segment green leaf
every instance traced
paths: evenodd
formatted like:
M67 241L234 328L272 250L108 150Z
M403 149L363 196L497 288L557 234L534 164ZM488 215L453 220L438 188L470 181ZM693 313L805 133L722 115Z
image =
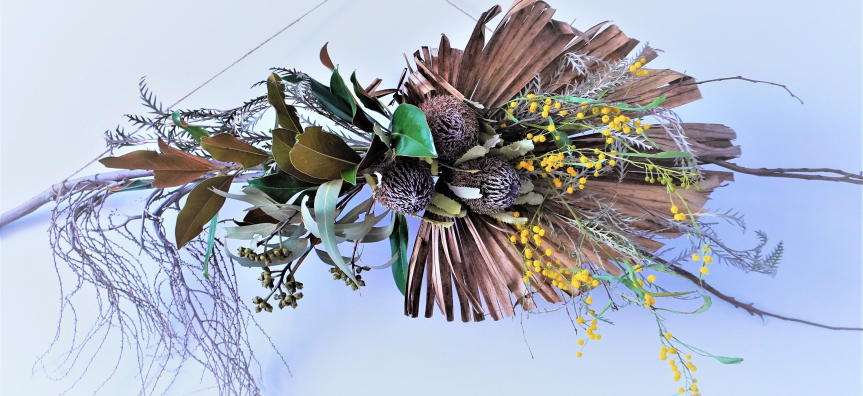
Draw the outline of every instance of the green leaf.
M353 121L353 111L351 107L336 95L331 92L330 88L324 85L312 78L308 78L310 85L311 92L324 108L345 121L352 123Z
M695 291L679 292L673 292L655 293L648 292L646 293L654 297L667 297L680 296L690 294L694 292Z
M735 358L725 357L713 355L705 351L682 342L678 340L676 341L685 346L691 350L703 356L707 356L715 359L721 363L726 364L738 364L740 363L745 359L741 358Z
M618 109L626 111L642 111L646 110L651 109L658 106L664 102L666 98L666 94L663 94L650 103L644 106L632 108L627 105L623 105L609 106L610 107L618 108Z
M704 304L700 308L695 311L691 312L683 312L671 310L660 308L655 308L658 310L662 310L678 314L699 314L707 311L712 305L712 300L710 296L706 294L701 295L704 300Z
M137 179L127 184L118 186L113 186L109 187L109 191L117 193L115 192L133 191L153 188L150 182Z
M437 158L437 155L432 135L424 113L420 109L415 106L407 104L400 104L393 114L391 133L397 155L417 157Z
M303 181L285 172L279 172L274 174L254 179L249 180L248 184L262 191L278 203L285 204L293 196L317 185ZM308 195L314 195L314 192L307 192Z
M325 183L320 186L316 195L314 207L315 221L320 238L327 252L336 264L353 282L357 283L352 271L341 255L335 235L335 215L336 205L343 181L339 178ZM302 206L305 207L305 198Z
M343 180L348 182L352 184L352 185L356 185L357 166L352 166L354 167L347 168L341 171L341 176Z
M296 109L292 106L285 104L284 94L281 83L281 78L273 72L267 81L267 97L268 101L275 109L277 116L277 121L280 127L285 129L300 133L302 129L299 120Z
M203 230L203 226L215 216L223 205L226 199L224 196L214 193L211 189L216 189L224 192L228 191L234 176L216 176L201 182L192 189L183 208L177 216L175 231L175 238L178 250L200 234Z
M385 116L389 117L386 108L376 98L372 98L366 95L366 94L360 86L358 80L356 76L356 72L353 72L350 79L353 85L354 91L361 103L367 108L371 110L379 113Z
M408 238L408 228L407 221L404 215L399 213L395 215L393 220L395 227L389 239L391 247L391 251L394 256L398 254L398 258L392 266L393 278L400 292L404 295L405 293L408 262L407 250Z
M481 157L488 153L488 149L483 146L475 146L469 150L461 157L452 164L458 166L467 161Z
M204 264L203 263L202 273L205 279L209 281L208 266L209 260L212 254L214 245L215 238L215 234L218 223L218 211L210 222L209 229L209 233L207 247Z
M350 114L353 120L353 116L357 114L357 109L356 102L338 71L338 66L336 66L331 76L330 83L330 91L350 107Z
M305 133L298 136L298 140L290 152L290 162L298 171L314 178L328 180L341 179L341 171L356 166L362 159L342 138L334 134L325 132L319 127L307 127Z
M665 152L662 152L650 154L648 153L641 153L633 152L619 153L615 155L619 156L643 157L652 158L688 158L692 156L692 154L687 152L673 151L669 151Z
M210 136L209 132L207 132L204 128L197 126L193 126L186 123L180 118L179 111L174 111L172 114L172 120L175 125L181 128L191 135L196 142L200 143L201 138Z

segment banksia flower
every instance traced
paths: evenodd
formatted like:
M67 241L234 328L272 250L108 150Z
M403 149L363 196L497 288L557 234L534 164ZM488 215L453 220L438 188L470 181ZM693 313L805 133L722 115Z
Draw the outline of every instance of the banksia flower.
M482 197L477 199L462 199L473 211L482 214L489 214L498 212L514 204L518 197L521 184L519 176L514 168L499 158L492 156L486 156L465 162L460 166L464 169L480 171L475 173L463 172L455 172L452 183L455 186L471 187L480 189Z
M389 209L397 212L411 214L419 213L429 205L434 194L434 182L430 166L421 159L410 157L397 157L395 160L384 166L380 172L382 176L380 185L375 190L375 196L378 202Z
M422 103L420 107L427 119L438 155L438 159L444 162L450 162L458 159L478 143L478 122L475 114L466 104L452 96L435 96Z

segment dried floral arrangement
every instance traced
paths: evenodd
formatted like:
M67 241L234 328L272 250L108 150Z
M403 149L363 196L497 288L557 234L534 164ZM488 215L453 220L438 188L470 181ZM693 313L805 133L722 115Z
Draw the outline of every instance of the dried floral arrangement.
M542 1L516 0L487 38L487 23L504 11L497 5L481 15L464 50L452 48L445 34L437 48L418 49L394 89L379 89L380 78L364 88L355 73L345 80L323 46L319 57L332 74L325 84L298 70L274 68L268 79L253 86L263 94L229 110L166 111L141 81L141 95L151 114L128 116L148 134L128 134L120 128L106 134L111 148L157 143L159 151L141 150L100 159L105 167L122 169L96 180L68 182L55 210L50 236L57 262L67 264L82 280L101 288L100 319L87 334L84 343L103 328L115 326L139 345L156 348L141 365L144 389L173 373L165 361L195 359L215 376L221 394L260 394L249 366L256 356L248 342L249 313L297 307L303 297L299 268L310 255L329 265L334 278L354 290L364 288L363 271L390 270L404 298L404 315L432 317L436 307L448 321L481 321L562 308L575 314L574 324L587 335L577 343L583 349L600 337L610 313L624 306L640 307L656 315L661 360L668 360L679 394L699 395L694 354L732 365L743 359L717 356L685 343L665 327L664 313L701 313L712 306L711 294L757 315L774 315L740 303L703 281L717 262L762 274L774 274L783 252L782 243L769 247L764 233L757 247L740 251L724 244L714 228L719 220L743 225L733 213L709 213L703 208L713 190L733 180L733 173L703 170L704 163L760 175L863 184L861 175L825 169L748 169L726 162L741 155L734 130L723 125L683 122L672 109L700 99L699 82L680 72L647 68L659 51L626 36L617 26L603 23L583 31L551 18L555 10ZM137 190L150 190L140 214L102 213L106 200ZM372 266L361 261L359 244L390 243L392 259ZM257 275L265 292L255 297L237 293L236 277ZM228 199L244 202L249 208L230 222L220 219L220 209ZM656 274L666 274L692 281L691 290L667 290ZM153 277L125 244L131 242L160 266ZM679 312L663 307L662 299L699 300L691 312ZM684 236L690 244L670 259L664 243ZM262 131L257 122L272 107L277 125ZM421 218L412 248L407 216ZM177 209L172 241L163 222ZM83 351L83 342L66 353L73 363ZM134 317L121 308L128 302L138 307ZM243 185L239 193L229 192L234 184Z

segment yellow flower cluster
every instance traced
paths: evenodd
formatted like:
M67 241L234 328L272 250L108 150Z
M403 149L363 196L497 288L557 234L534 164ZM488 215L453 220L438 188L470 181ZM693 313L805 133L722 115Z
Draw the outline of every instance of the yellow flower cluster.
M524 169L528 171L534 171L535 169L534 165L532 160L522 160L516 167L516 169Z
M629 71L637 75L638 76L645 76L649 74L648 70L641 69L647 62L645 58L641 58L641 59L633 64L629 67Z

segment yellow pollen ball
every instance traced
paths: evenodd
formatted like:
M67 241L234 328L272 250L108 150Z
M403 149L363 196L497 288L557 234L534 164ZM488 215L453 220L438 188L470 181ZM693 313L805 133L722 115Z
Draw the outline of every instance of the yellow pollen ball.
M554 132L556 129L555 125L549 125L547 128L548 131L550 132Z
M656 278L654 275L649 275L647 278L648 282L652 283L655 282Z
M709 271L707 267L706 266L702 266L700 272L705 275L708 274Z
M568 111L566 110L562 110L558 113L562 116L566 116L568 113Z
M592 297L588 297L585 299L585 303L588 304L592 304L593 300Z
M676 206L672 206L670 209L671 213L677 213L679 212L679 208Z
M610 117L606 115L602 117L602 122L606 122L605 123L609 122Z
M577 112L576 118L580 120L584 118L584 114L580 112L578 114ZM564 111L560 112L563 113L563 112Z
M698 254L694 254L691 256L693 261L699 261L700 259L700 258Z
M670 340L672 338L672 334L670 332L666 332L664 335L665 338Z
M554 106L555 109L560 109L562 106L562 104L558 102L559 103L555 103Z
M548 105L552 103L552 99L551 98L547 98L546 100L545 98L545 104L547 104Z
M711 256L704 256L704 261L707 265L708 264L712 263L713 260Z
M576 356L580 358L581 356L582 358L582 352L578 351L580 352L577 352Z
M617 163L616 162L615 160L611 160L607 163L611 166L613 166Z
M517 103L515 102L511 102L510 105L510 107L514 108L517 107Z
M609 137L610 138L606 139L606 143L608 144L612 144L614 141L614 139Z
M577 342L579 346L584 345L585 341L582 339L579 339Z
M520 213L518 212L513 212L513 217L517 217L516 218L520 216Z

